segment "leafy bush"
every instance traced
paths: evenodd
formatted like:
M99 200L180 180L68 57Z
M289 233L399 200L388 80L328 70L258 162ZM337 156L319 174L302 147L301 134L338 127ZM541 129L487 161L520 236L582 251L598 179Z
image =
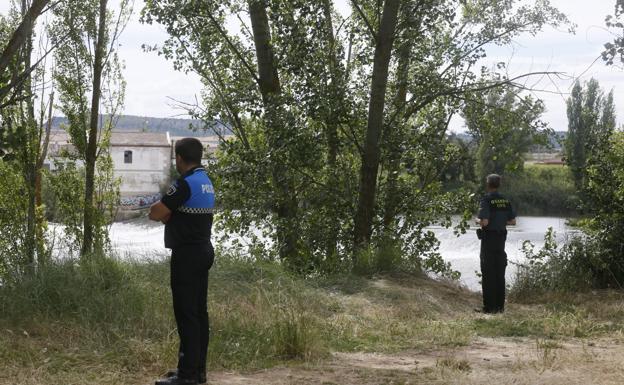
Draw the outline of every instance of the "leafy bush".
M552 290L563 291L572 291L593 288L607 288L611 287L622 288L624 282L624 133L618 132L611 136L608 147L588 160L587 175L587 184L583 193L583 209L590 217L580 223L586 235L574 238L559 250L554 240L552 230L546 234L546 243L543 249L537 252L529 245L525 245L525 254L529 263L518 268L518 277L513 289L519 299L526 293Z
M510 297L517 300L532 298L538 295L550 292L572 292L588 290L594 288L603 287L605 276L610 275L608 258L600 244L596 239L586 235L577 235L568 240L562 247L556 243L554 231L550 227L544 238L545 244L540 250L536 250L531 242L525 240L523 247L526 263L516 263L517 267L516 276L510 292Z
M462 274L457 271L453 270L450 262L446 262L438 251L439 242L432 231L421 230L412 236L411 242L400 242L388 238L378 242L378 246L373 246L359 251L352 268L353 273L364 276L372 276L376 274L404 272L418 276L426 272L430 272L442 277L453 280L458 280Z
M84 169L77 167L75 162L57 162L55 172L49 172L44 173L43 182L43 193L42 195L46 209L46 215L49 220L65 225L64 232L66 236L62 239L64 248L75 253L79 252L81 248L83 218L84 212Z
M43 189L42 196L47 220L63 224L65 236L62 240L64 249L69 251L70 255L75 255L81 250L83 237L84 195L85 183L84 185L85 171L75 160L69 158L63 158L55 162L55 170L45 172L43 176ZM120 179L114 177L112 160L108 154L104 154L97 160L94 199L94 240L96 253L103 254L109 244L108 227L114 219L119 201L120 194L119 189Z
M26 255L27 211L28 203L26 197L26 188L21 177L18 172L11 163L0 160L0 197L4 197L0 201L0 284L5 283L19 279L24 273L27 267Z
M596 241L604 257L604 267L597 273L601 275L596 277L602 287L610 286L619 287L624 286L624 132L616 132L611 137L608 143L608 147L599 152L588 161L586 196L584 204L584 210L591 215L591 220L587 224L586 229Z

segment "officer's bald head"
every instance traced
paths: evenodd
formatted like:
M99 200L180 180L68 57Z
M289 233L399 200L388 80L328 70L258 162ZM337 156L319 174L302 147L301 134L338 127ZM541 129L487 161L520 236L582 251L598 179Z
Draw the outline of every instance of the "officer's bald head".
M181 157L183 161L187 164L192 165L197 165L201 164L202 157L203 153L203 145L198 139L190 137L179 140L175 143L175 154Z
M499 188L500 187L501 179L502 179L500 175L496 174L491 174L486 177L486 184L488 188L495 190Z

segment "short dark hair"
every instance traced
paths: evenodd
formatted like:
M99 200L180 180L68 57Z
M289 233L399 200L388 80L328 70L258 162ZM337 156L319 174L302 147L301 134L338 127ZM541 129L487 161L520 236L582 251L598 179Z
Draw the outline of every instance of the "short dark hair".
M203 145L197 138L193 138L189 137L178 140L175 144L175 154L180 156L186 163L193 164L201 164L202 157L203 153Z
M502 179L500 175L496 174L489 174L486 179L486 183L488 187L493 189L497 189L500 187L501 179Z

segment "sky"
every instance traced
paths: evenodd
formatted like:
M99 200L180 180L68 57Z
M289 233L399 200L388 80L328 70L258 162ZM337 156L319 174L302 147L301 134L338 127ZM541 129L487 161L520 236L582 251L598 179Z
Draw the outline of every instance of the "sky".
M534 96L544 100L547 109L542 119L549 123L554 130L567 131L567 122L565 102L575 79L586 81L593 77L598 80L604 90L614 90L616 109L619 125L624 121L624 84L620 84L624 74L623 70L606 66L599 57L605 43L613 38L604 27L605 16L613 12L615 0L551 0L552 4L567 15L571 21L577 25L576 34L568 33L566 27L559 30L547 28L536 36L520 36L508 47L488 47L488 57L480 64L490 66L501 61L506 62L510 76L533 71L547 71L562 72L566 74L563 79L532 78L526 83L541 91L534 92ZM174 70L172 63L153 53L143 52L142 44L161 44L168 36L161 26L140 24L139 14L143 1L136 0L134 14L120 40L119 56L125 62L124 77L127 83L124 113L131 115L161 117L186 117L173 100L192 103L199 99L202 87L199 77L193 73L185 74ZM339 0L335 3L339 12L345 15L349 13L348 0ZM458 132L465 130L461 119L453 119L450 130ZM0 0L0 14L7 14L9 7L9 0Z

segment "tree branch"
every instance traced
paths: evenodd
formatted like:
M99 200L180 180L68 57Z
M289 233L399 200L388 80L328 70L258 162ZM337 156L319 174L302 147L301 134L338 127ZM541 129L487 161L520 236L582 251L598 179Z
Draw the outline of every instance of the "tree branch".
M494 41L501 38L506 35L510 34L530 25L532 23L527 23L519 25L512 29L506 30L485 40L473 47L469 49L454 62L460 62L473 52ZM449 70L455 66L453 62L451 62L448 67L443 70L440 74L440 76L444 75ZM464 28L463 25L460 30ZM455 37L459 35L457 33Z
M239 138L242 142L246 149L250 149L250 145L245 131L241 121L233 106L227 101L226 97L220 89L224 87L217 87L215 82L218 77L212 64L209 64L209 69L212 74L212 78L208 75L195 59L184 42L177 36L176 39L180 45L185 51L188 58L191 62L193 69L207 82L209 87L218 95L219 101L226 110L230 118L231 122L236 130Z
M369 32L373 38L375 43L377 43L378 39L378 37L372 26L370 22L366 16L357 2L357 0L351 0L351 3L365 23L369 31Z
M13 88L21 87L24 82L29 78L31 74L40 64L57 46L57 44L50 49L46 52L43 55L35 64L30 67L26 69L15 79L8 84L0 88L0 100L4 99L9 93ZM8 103L9 106L12 103Z
M208 12L207 16L211 21L215 27L219 32L219 34L223 37L230 48L233 52L238 58L249 72L256 82L259 84L260 80L252 66L249 64L243 55L238 49L227 34L221 27L217 21L214 18L210 12ZM203 16L205 15L197 14L197 16Z
M36 20L50 0L34 0L19 26L13 33L9 42L0 55L0 75L4 73L11 60L31 34Z
M540 72L532 72L516 76L516 77L474 88L468 87L465 88L461 87L442 90L438 92L433 93L417 104L413 104L418 95L414 95L406 104L410 107L399 109L393 114L388 123L389 124L393 124L398 115L399 111L405 109L404 119L407 120L415 113L439 97L448 96L455 96L464 93L485 91L505 85L519 86L513 82L517 80L531 76L540 75L561 75L564 73L558 72L552 72L542 71Z

